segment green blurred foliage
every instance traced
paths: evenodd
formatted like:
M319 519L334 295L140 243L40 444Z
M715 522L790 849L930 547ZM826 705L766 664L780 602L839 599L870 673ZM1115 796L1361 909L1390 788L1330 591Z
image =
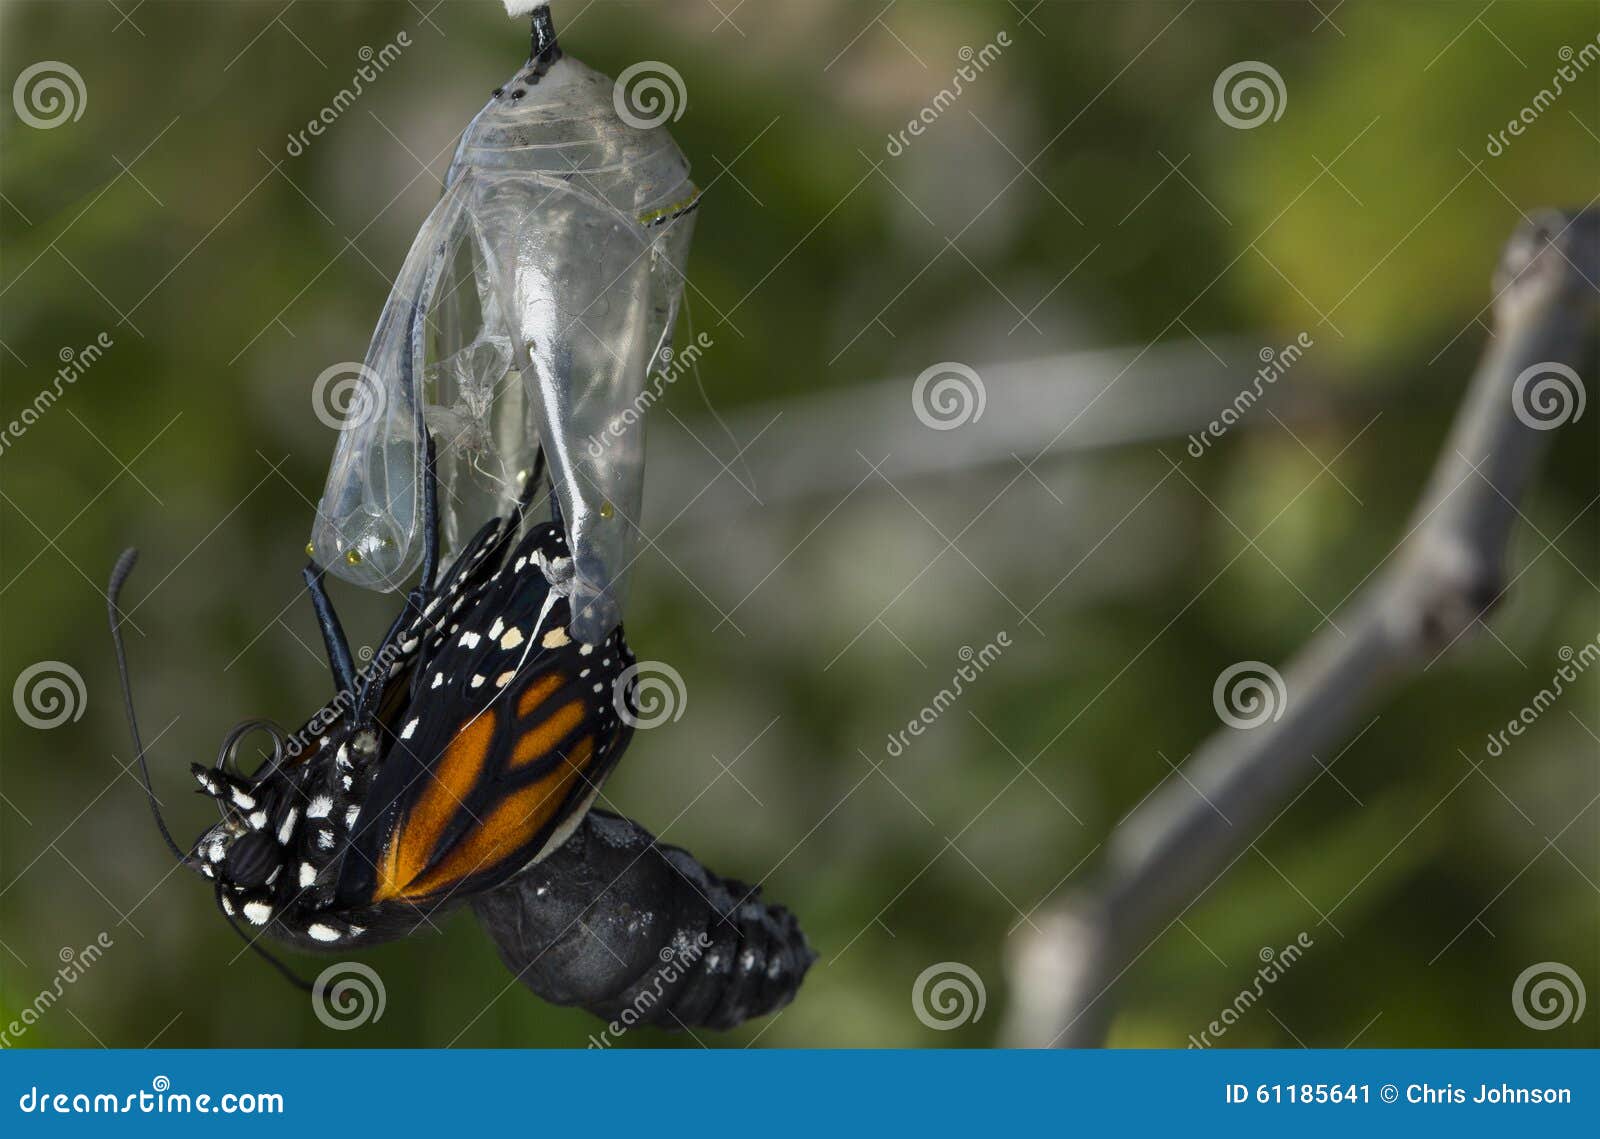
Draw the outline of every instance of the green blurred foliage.
M1595 42L1600 13L1589 3L1344 3L1330 18L1300 3L900 3L748 1L725 23L712 3L555 5L566 50L612 76L639 59L670 60L690 94L674 135L710 187L691 262L690 319L717 335L694 390L680 384L665 407L732 457L710 418L916 372L942 358L983 365L1092 346L1310 332L1326 366L1290 431L1260 416L1164 482L1182 439L1076 455L1066 441L1012 487L1014 470L956 470L900 488L943 536L881 482L844 494L791 500L748 519L686 517L640 565L629 631L641 656L668 657L689 683L691 714L639 739L607 793L612 802L724 873L756 880L799 913L822 958L789 1011L721 1038L631 1032L623 1045L980 1045L998 1038L1012 930L1086 877L1109 830L1215 727L1210 681L1229 662L1286 659L1397 542L1481 347L1495 257L1523 211L1589 203L1600 188L1600 68L1589 72L1498 158L1485 142L1551 81L1561 47ZM200 885L169 871L132 778L98 589L120 547L142 547L133 656L162 792L185 827L200 825L181 773L246 714L297 722L328 695L297 570L333 438L310 414L309 382L331 362L358 358L460 128L521 57L522 37L492 3L144 3L128 18L86 1L3 5L0 72L7 88L35 60L68 60L86 80L85 114L55 130L30 130L7 110L0 141L0 418L12 418L52 379L60 353L109 332L115 347L0 459L0 680L43 658L71 662L88 683L84 717L49 732L0 716L0 1022L51 984L59 950L108 931L116 945L19 1044L581 1046L598 1023L515 989L471 919L367 955L389 986L383 1021L345 1037L331 1032L227 931ZM1594 1045L1599 1017L1536 1034L1510 1015L1510 985L1531 962L1566 961L1600 993L1598 690L1591 676L1500 758L1484 742L1550 681L1559 651L1599 635L1594 411L1559 434L1511 555L1515 588L1481 633L1403 689L1257 843L1123 978L1113 1044L1180 1047L1252 983L1260 948L1315 941L1225 1045ZM1004 627L1016 646L906 755L885 757L883 740L948 680L960 645L982 645ZM987 981L989 1012L962 1030L936 1034L910 1013L912 980L938 961L965 961ZM1272 62L1288 91L1282 119L1251 131L1222 124L1210 98L1219 71L1247 58ZM904 157L884 159L884 143L950 79L958 52L1006 31L1013 45ZM374 48L404 31L414 45L299 156L285 148ZM356 641L379 635L393 599L340 592Z

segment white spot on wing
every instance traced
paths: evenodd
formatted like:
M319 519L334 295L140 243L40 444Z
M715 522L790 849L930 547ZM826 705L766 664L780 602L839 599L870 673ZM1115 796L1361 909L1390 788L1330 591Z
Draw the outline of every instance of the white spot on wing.
M524 637L519 628L511 627L500 640L501 649L508 651L514 649L523 643Z
M315 940L323 942L332 942L338 940L340 936L339 932L331 927L320 923L313 923L307 929L308 935Z
M562 647L572 642L565 628L558 627L550 630L542 639L541 643L545 648L552 649Z
M254 901L245 904L243 908L244 915L252 924L263 925L269 920L272 914L272 907L264 902Z
M331 811L332 803L331 796L319 795L313 799L306 812L307 818L326 818Z

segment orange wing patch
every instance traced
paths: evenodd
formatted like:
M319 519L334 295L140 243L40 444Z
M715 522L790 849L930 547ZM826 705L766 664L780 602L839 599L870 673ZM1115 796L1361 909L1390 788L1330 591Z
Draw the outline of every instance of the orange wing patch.
M488 870L531 842L556 814L593 754L593 737L584 737L563 760L560 769L549 777L510 794L469 831L431 871L411 882L402 895L414 899L445 890L475 875Z
M560 708L541 723L525 732L520 738L508 761L508 769L515 770L544 757L552 752L556 747L584 719L584 707L580 701L572 700Z
M517 705L517 715L519 719L526 718L534 711L554 692L563 684L563 678L558 672L552 672L540 677L529 685L519 697Z
M378 881L372 900L379 901L410 895L416 878L422 873L441 835L454 817L481 774L493 740L497 717L491 708L476 717L456 734L405 820L390 841L379 866Z

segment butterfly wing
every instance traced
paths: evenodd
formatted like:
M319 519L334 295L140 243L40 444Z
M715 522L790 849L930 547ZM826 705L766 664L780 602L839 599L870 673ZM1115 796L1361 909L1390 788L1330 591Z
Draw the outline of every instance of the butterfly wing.
M446 614L428 638L411 674L409 706L399 717L352 841L362 857L347 859L339 890L341 902L357 905L397 902L432 905L450 896L474 893L497 884L550 849L577 823L625 747L632 730L615 708L616 682L633 662L619 629L600 645L584 645L571 638L569 601L546 574L567 556L559 529L543 523L533 528L470 600Z

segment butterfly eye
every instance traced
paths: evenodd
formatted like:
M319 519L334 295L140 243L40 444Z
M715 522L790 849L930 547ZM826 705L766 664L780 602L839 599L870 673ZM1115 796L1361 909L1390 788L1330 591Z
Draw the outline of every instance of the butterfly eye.
M682 289L698 191L689 180L687 162L662 125L670 116L642 117L632 109L627 90L561 53L543 10L532 57L470 123L447 178L447 189L419 231L379 322L363 365L347 365L346 396L334 413L341 432L311 540L316 560L336 575L369 588L395 589L423 560L422 515L416 488L424 483L417 411L437 442L445 562L485 519L510 513L542 442L576 570L571 595L575 636L599 644L620 621L625 569L634 559L643 489L643 414L677 375L663 377Z
M288 736L280 726L271 720L256 718L243 721L230 730L224 738L214 767L236 780L257 781L278 768L283 762ZM244 742L255 733L265 733L271 740L271 754L261 751L258 744L253 756Z
M232 884L248 887L257 887L263 885L282 861L280 850L272 836L264 831L251 831L238 838L229 848L223 864L223 877Z

